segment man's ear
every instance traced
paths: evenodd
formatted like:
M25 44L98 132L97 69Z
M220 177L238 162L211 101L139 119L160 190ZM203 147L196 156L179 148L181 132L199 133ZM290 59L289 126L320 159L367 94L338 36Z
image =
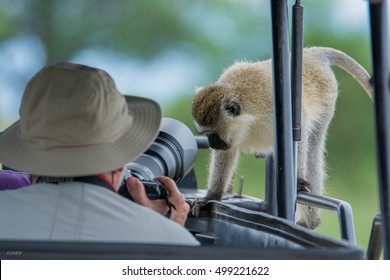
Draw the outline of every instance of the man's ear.
M125 167L121 167L115 170L113 171L116 172L123 172L123 171Z

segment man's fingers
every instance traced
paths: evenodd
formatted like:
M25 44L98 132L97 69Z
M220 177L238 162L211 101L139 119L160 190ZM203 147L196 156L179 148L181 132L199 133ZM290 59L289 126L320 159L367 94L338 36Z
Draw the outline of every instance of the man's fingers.
M171 198L175 197L182 194L178 190L176 183L171 178L163 176L157 176L155 179L159 181L159 182L165 186L169 193Z
M137 178L133 177L129 177L126 181L126 186L129 193L134 200L136 202L144 206L150 206L150 201L147 196L143 185Z
M189 204L187 204L185 200L185 196L179 191L176 184L171 178L162 176L156 177L156 179L164 185L169 193L169 198L173 205L175 205L175 209L172 209L170 219L184 226L188 214L190 210Z
M144 185L136 178L132 177L129 177L126 181L126 186L128 190L134 201L141 205L150 208L163 215L167 213L169 208L166 204L165 200L150 200L147 196Z

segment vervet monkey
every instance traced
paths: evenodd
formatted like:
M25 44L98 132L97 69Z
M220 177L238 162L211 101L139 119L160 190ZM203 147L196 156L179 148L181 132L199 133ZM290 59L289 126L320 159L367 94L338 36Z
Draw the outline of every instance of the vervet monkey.
M272 76L272 60L267 60L253 63L247 62L237 62L223 72L218 81L199 89L193 100L192 107L192 112L198 132L207 135L211 149L212 147L208 183L208 189L206 197L195 202L192 211L196 216L199 212L201 207L209 200L221 200L224 192L232 181L239 158L240 152L249 152L264 156L272 155L274 148L274 118ZM338 94L338 84L331 66L335 65L343 69L354 77L361 85L373 100L373 92L370 83L370 76L363 67L345 53L331 48L319 47L312 47L303 49L302 98L302 136L298 151L298 189L321 195L324 191L324 183L326 176L324 155L327 130L335 111L335 105ZM314 229L319 225L320 221L318 210L306 206L298 205L296 213L296 221L303 226Z

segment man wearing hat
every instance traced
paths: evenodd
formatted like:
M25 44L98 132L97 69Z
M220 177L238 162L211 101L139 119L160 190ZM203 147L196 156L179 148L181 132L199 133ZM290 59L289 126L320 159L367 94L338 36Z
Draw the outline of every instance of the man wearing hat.
M164 200L148 200L143 185L135 178L129 177L126 182L126 187L136 203L120 196L117 192L123 178L125 165L134 160L149 147L157 135L161 120L161 111L159 105L153 101L139 97L121 96L109 74L99 69L68 63L62 63L44 68L35 75L26 86L20 109L20 120L13 124L0 135L0 162L13 169L29 173L34 179L34 183L21 189L0 192L0 239L109 241L165 244L198 245L196 239L183 227L189 211L189 207L177 187L174 181L166 177L156 178L167 188L173 207L169 220L163 216L168 212L168 206Z

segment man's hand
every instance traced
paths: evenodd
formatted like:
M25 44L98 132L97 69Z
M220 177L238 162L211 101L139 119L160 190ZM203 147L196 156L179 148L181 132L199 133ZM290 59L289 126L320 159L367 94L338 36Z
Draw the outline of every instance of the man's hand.
M157 180L162 184L163 184L169 193L169 199L176 209L171 208L171 212L170 219L184 226L188 214L190 209L189 205L186 203L184 195L179 191L175 182L171 178L163 176L161 176L154 178ZM147 197L144 186L142 184L138 179L133 177L129 177L126 181L126 186L128 191L134 200L136 202L144 206L152 209L161 214L165 216L169 212L169 207L164 199L156 200L151 200Z

